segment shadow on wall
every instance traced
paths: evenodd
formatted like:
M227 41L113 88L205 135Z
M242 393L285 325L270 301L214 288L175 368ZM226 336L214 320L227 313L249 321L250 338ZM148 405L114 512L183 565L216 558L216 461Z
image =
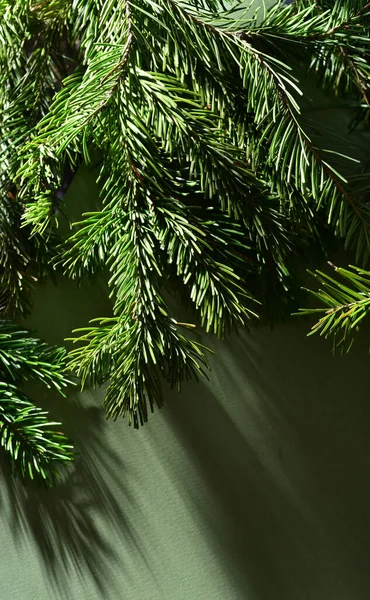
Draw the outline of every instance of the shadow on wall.
M224 343L215 342L213 347L216 351L210 383L200 392L187 393L178 401L167 402L165 411L170 424L199 472L203 483L190 501L198 512L199 526L205 528L222 558L223 567L231 573L237 589L245 593L234 597L262 600L361 600L368 596L370 580L368 561L370 550L370 411L368 393L368 371L360 368L366 360L368 345L364 338L349 357L331 357L329 345L319 339L304 339L305 329L293 324L276 328L274 332L263 329L233 337ZM183 493L187 493L187 482L182 479Z
M88 579L94 582L98 598L121 597L118 590L113 592L115 570L124 570L125 566L119 556L119 548L99 525L102 516L105 523L111 523L134 552L135 548L144 562L146 558L141 554L132 524L126 517L127 509L134 501L127 491L124 461L106 442L103 428L107 426L102 408L93 405L83 406L77 393L67 401L59 397L51 398L48 393L47 403L52 402L53 414L63 421L63 429L75 442L75 448L79 455L73 467L68 469L60 482L53 489L46 489L31 482L24 486L20 480L14 480L10 475L8 466L1 452L2 486L0 497L0 511L4 510L15 541L21 548L28 539L38 551L42 569L47 574L55 594L65 598L74 598L72 589L68 592L71 577ZM46 405L45 398L38 403ZM85 404L88 393L84 392Z
M215 343L210 382L187 384L180 396L169 392L164 410L152 416L152 422L139 432L127 431L127 423L106 423L101 405L103 390L72 395L67 401L59 397L37 396L39 406L52 406L52 415L63 422L65 432L76 442L79 459L56 489L46 490L12 481L5 464L0 497L2 515L20 549L30 542L38 552L41 568L50 580L56 598L83 598L86 582L94 582L95 598L151 600L198 600L187 579L202 587L201 600L365 600L370 586L368 559L370 551L370 418L367 331L359 338L349 356L332 358L328 344L317 338L304 339L308 326L297 321L270 331L264 327ZM40 335L50 341L59 341L76 325L87 321L86 313L93 312L89 291L63 290L62 303L55 300L61 290L48 285L39 292L48 311L35 317ZM207 596L207 572L215 563L226 579L225 589ZM27 576L37 567L32 556L28 565L22 565ZM74 309L80 298L84 319ZM169 564L176 574L164 573ZM27 600L25 595L12 596L16 600ZM179 552L178 564L170 559ZM193 554L178 551L185 546ZM194 534L193 521L200 537Z
M46 489L33 482L23 485L21 479L13 480L4 453L0 452L1 483L0 498L1 523L11 528L11 541L22 551L29 543L32 555L27 558L23 569L27 578L38 565L33 555L39 555L41 576L35 584L40 586L49 582L56 597L67 598L81 597L81 591L96 598L122 598L118 575L130 581L129 571L133 563L141 564L149 577L150 567L142 549L140 532L141 514L136 520L131 517L137 514L136 503L127 481L132 479L131 464L127 464L122 433L118 423L107 423L102 405L104 389L79 392L70 387L67 399L37 384L27 384L27 392L37 405L49 411L51 419L61 421L63 431L74 443L77 459L64 473L62 478L54 488ZM99 280L90 286L77 287L73 282L61 279L56 286L50 281L37 287L34 294L35 309L23 325L48 342L54 344L62 344L65 337L70 336L73 328L87 325L90 318L100 315L108 317L111 313L111 304L108 298L104 281ZM116 429L113 435L119 444L111 443L112 424ZM23 587L19 595L10 597L26 599ZM4 585L13 578L6 573ZM126 554L122 549L125 544L127 548Z

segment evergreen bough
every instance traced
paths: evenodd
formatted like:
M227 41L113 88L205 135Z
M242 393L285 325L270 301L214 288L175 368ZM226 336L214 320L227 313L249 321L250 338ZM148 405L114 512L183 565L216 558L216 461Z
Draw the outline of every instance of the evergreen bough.
M108 265L112 313L77 331L76 346L68 355L68 369L95 386L109 381L104 402L108 417L126 416L137 427L148 419L148 410L162 403L161 379L180 389L182 380L203 375L207 370L206 351L193 334L195 323L183 323L169 297L178 291L193 304L202 330L221 336L238 327L249 325L258 314L267 317L296 299L295 258L310 244L320 245L331 230L360 266L367 263L370 250L370 214L365 166L329 131L318 130L303 107L307 101L303 88L306 73L313 73L321 88L339 96L352 108L352 127L367 128L370 103L370 3L363 0L300 0L255 12L238 1L232 8L221 0L16 0L0 2L0 237L0 297L2 314L7 317L28 312L30 286L52 268L79 282L105 272ZM339 271L348 281L346 288L320 274L326 292L316 293L326 306L316 331L352 330L370 309L370 274L357 269ZM64 192L81 163L95 166L101 207L83 215L66 236L60 233L65 216ZM60 385L64 353L58 350L43 377L48 384ZM8 380L0 405L11 411L26 401ZM25 371L37 373L38 365L30 360ZM56 438L49 437L49 452Z
M5 449L14 475L18 472L25 478L40 479L50 485L59 477L58 466L62 463L68 464L73 458L72 447L63 433L56 429L61 423L51 422L46 411L36 407L22 389L27 381L34 380L62 393L69 381L64 372L66 352L64 348L52 347L33 337L27 332L7 321L0 320L0 445Z

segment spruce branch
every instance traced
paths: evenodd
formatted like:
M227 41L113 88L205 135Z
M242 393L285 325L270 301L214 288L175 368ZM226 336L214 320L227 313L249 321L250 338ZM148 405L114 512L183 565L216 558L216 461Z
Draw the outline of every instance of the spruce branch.
M23 478L39 479L51 486L59 476L58 465L67 464L74 459L72 447L63 433L54 428L61 423L49 421L47 412L36 407L20 388L25 382L32 379L63 394L64 388L71 382L64 372L65 368L66 349L49 346L8 321L0 321L0 443L7 455L13 474L20 472Z
M293 87L296 85L278 70L282 67L277 63L278 68L260 53L253 50L247 49L252 53L254 60L258 61L264 69L275 91L270 108L266 99L262 107L257 95L251 99L251 109L256 110L255 120L262 124L257 150L263 150L261 142L271 140L267 159L273 164L281 179L280 188L294 180L294 186L305 196L309 194L317 204L319 210L323 205L327 211L329 223L333 223L338 234L346 239L346 246L352 244L356 252L356 259L368 260L370 248L370 236L368 207L360 201L346 188L347 180L326 160L322 156L323 152L330 152L316 147L300 122L300 110L296 100L286 86L287 81ZM274 120L266 122L267 110L273 110L275 115ZM281 101L276 107L276 98ZM343 208L343 203L347 204L348 209ZM276 147L280 139L280 149ZM350 156L345 156L346 160L351 160ZM264 152L259 160L263 160ZM248 61L246 68L251 66Z
M179 333L174 319L170 317L167 305L161 291L162 272L154 251L156 242L151 235L151 201L136 184L132 187L126 200L125 223L121 235L112 249L111 285L115 292L115 311L119 315L114 319L101 320L99 325L78 330L83 335L73 340L85 344L71 352L69 366L85 382L87 378L94 383L100 384L110 378L110 382L104 402L108 415L115 417L128 414L129 421L137 427L148 419L148 404L153 411L154 404L161 405L160 374L168 379L171 385L179 388L183 379L204 374L205 359L202 346Z
M78 282L108 270L113 315L95 321L78 331L68 364L82 379L83 385L109 383L105 403L108 416L126 415L135 428L147 420L149 411L162 402L161 379L178 388L186 377L206 374L206 349L196 341L196 320L202 329L220 336L240 326L249 326L257 312L269 313L270 307L294 296L293 258L308 243L320 242L323 227L337 235L359 260L368 260L370 245L369 233L370 217L366 185L362 187L363 165L336 144L327 131L320 131L302 115L302 83L296 66L315 68L321 78L346 100L352 92L360 119L366 120L368 67L370 11L366 0L302 0L286 6L279 2L261 18L244 13L239 2L228 11L221 0L107 0L51 1L0 6L6 19L0 32L14 40L7 62L2 54L0 101L3 112L0 129L5 164L0 179L4 218L0 222L5 248L0 257L4 298L11 298L16 309L24 304L29 278L37 277L42 245L48 240L50 263ZM54 241L64 208L60 190L65 184L67 171L76 171L80 163L91 164L97 159L99 206L84 214L55 249ZM175 288L193 304L197 318L189 324L175 314L168 299ZM22 220L21 236L13 243L9 231ZM45 382L59 381L53 374ZM16 198L16 212L9 199Z
M31 378L36 379L50 388L53 387L61 393L68 383L71 383L63 372L65 362L66 352L65 348L51 347L37 339L32 337L30 333L21 329L12 323L5 321L0 321L1 326L0 333L0 376L4 379L8 379L14 383L19 383L24 382Z
M341 93L341 86L346 94L353 86L357 88L365 103L365 107L369 107L369 90L368 81L369 77L368 62L364 54L369 48L370 3L362 7L360 2L355 2L350 10L344 3L340 9L346 12L341 16L346 22L336 26L338 32L342 28L351 45L343 45L343 35L338 40L339 44L336 48L330 47L326 49L318 47L312 62L312 67L321 74L322 83L327 87L334 88L337 94ZM318 0L316 4L319 14L323 14L325 8L325 16L331 16L333 12L332 7ZM360 22L354 24L355 28L351 27L352 23L359 15L361 18L361 34L358 38L358 29ZM367 17L367 27L364 22ZM337 74L334 76L334 69Z
M23 478L39 479L51 486L60 476L57 468L58 464L68 463L73 460L73 453L72 448L67 439L62 433L55 429L61 423L48 421L48 413L36 407L14 386L0 381L0 443L8 455L9 461L14 474L19 471Z
M306 290L325 306L321 308L307 309L301 309L298 314L307 315L311 314L322 315L313 326L309 335L317 333L325 338L332 337L334 350L338 347L343 351L349 351L353 343L355 334L363 320L370 312L370 272L351 265L348 269L336 267L330 263L335 270L336 275L335 279L327 274L320 271L311 273L319 282L322 287L318 291L310 289Z
M336 230L341 237L345 237L347 246L353 244L356 250L356 258L367 260L370 246L368 208L355 198L345 186L346 180L330 163L321 156L320 149L315 147L299 119L300 110L294 93L302 94L289 71L281 62L266 55L255 47L249 33L224 31L191 15L190 19L202 27L210 28L217 35L237 38L244 42L244 51L241 55L240 61L244 85L248 85L250 89L248 108L254 112L254 121L260 128L258 145L254 152L254 158L260 151L260 164L265 163L265 155L262 151L262 141L272 140L272 149L269 153L269 160L278 156L278 160L273 163L280 177L280 189L295 176L295 184L305 196L309 190L319 209L325 204L325 198L328 197L327 210L329 222L334 223ZM312 5L294 15L294 6L281 9L278 5L270 12L266 22L259 27L261 31L274 27L277 36L284 36L284 23L293 15L294 31L305 26L309 32L315 26L326 26L328 14L312 16L314 21L307 23L307 18L312 12ZM357 10L328 31L331 35L366 13L367 7ZM253 61L257 61L266 72L266 79L260 84L261 75L253 67ZM290 156L294 157L295 165L288 155L281 156L281 148L289 149ZM281 138L280 152L276 154L275 143ZM265 121L269 111L273 111L273 120ZM271 99L265 94L271 84ZM342 207L343 202L348 203L348 210ZM342 13L335 17L340 20ZM277 105L276 99L280 100Z

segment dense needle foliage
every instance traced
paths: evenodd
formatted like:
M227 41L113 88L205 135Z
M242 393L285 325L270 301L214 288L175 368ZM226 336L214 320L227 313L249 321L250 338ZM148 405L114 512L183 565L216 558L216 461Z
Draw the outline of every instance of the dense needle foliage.
M0 321L0 445L6 450L13 473L19 472L23 477L38 478L51 485L59 475L56 465L70 462L73 457L72 447L64 435L55 428L61 423L49 421L47 412L37 408L22 390L24 383L30 380L35 380L62 393L69 380L63 373L66 353L63 348L51 347L32 336L27 332L6 321Z
M169 299L176 289L192 303L202 330L222 336L236 327L249 325L258 315L267 316L289 308L298 288L293 280L296 260L310 244L319 245L331 231L361 264L368 261L370 248L370 218L364 165L327 130L318 130L302 108L307 100L302 90L307 72L314 74L322 89L341 97L353 110L352 127L367 128L370 102L370 4L362 0L299 0L257 12L239 1L233 7L220 0L16 0L0 2L0 131L2 159L0 167L0 270L1 307L5 315L28 311L28 287L50 266L78 281L108 270L113 313L77 331L76 348L69 353L68 366L85 382L99 385L109 380L104 404L109 417L126 416L136 427L148 418L148 409L161 404L161 379L179 388L185 378L202 376L207 368L206 350L193 335L195 324L182 322ZM67 236L59 236L60 224L64 219L63 195L71 176L82 163L96 165L101 208L83 215ZM370 304L362 302L359 314L352 308L370 289L366 275L355 270L344 273L355 291L334 292L335 285L320 296L332 312L352 310L341 323L353 327ZM326 331L339 322L331 319Z

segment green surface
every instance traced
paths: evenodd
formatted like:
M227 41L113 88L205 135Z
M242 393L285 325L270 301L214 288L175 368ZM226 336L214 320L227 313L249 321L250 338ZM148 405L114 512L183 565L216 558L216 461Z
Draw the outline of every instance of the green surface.
M100 406L102 392L72 393L68 400L39 396L37 401L52 408L74 440L81 455L65 481L52 491L45 491L15 483L6 474L1 489L1 598L15 600L62 598L68 599L201 600L247 599L252 600L361 600L369 597L370 409L368 393L369 369L366 340L358 339L350 356L332 358L328 345L318 339L304 339L308 323L300 321L271 330L263 328L213 344L218 355L212 360L213 370L210 383L186 385L183 394L169 393L165 407L153 415L148 425L138 431L128 428L126 421L106 422ZM67 281L56 287L50 283L38 289L31 325L37 325L39 333L50 341L61 340L70 330L96 312L105 313L104 291L97 287L79 289Z

